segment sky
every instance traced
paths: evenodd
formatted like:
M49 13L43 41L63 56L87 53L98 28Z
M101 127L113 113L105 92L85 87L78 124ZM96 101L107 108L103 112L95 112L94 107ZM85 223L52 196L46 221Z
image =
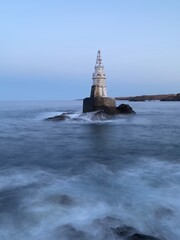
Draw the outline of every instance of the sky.
M89 0L0 0L0 100L50 100L81 99L89 96L92 83L92 74L94 70L95 62L98 49L102 51L102 57L105 70L108 95L112 97L121 96L131 96L147 94L174 93L180 92L180 0Z

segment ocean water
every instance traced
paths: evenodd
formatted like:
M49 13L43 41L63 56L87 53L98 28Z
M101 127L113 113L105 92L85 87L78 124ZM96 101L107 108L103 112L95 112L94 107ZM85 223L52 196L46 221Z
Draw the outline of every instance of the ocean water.
M5 240L88 240L92 239L103 240L125 239L114 234L112 230L120 226L127 226L135 228L138 232L154 236L166 240L180 240L180 108L178 102L135 102L130 104L137 114L132 116L121 116L112 120L93 120L92 113L81 115L82 101L60 101L58 102L0 102L0 239ZM63 122L43 121L47 117L53 116L63 112L68 112L72 118Z

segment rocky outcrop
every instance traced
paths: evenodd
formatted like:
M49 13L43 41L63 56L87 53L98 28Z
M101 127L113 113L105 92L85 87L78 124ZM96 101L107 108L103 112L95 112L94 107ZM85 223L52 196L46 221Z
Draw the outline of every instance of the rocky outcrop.
M69 225L71 224L65 224L67 225L63 225L59 227L58 226L56 230L55 231L55 239L63 239L68 240L66 239L79 240L88 240L92 239L92 237L90 238L88 233L85 232L81 230L77 229L73 226Z
M103 219L97 219L92 222L93 223L89 225L84 228L79 229L76 226L69 224L62 225L56 228L55 232L55 236L59 239L68 239L87 240L97 239L106 240L158 240L162 240L161 238L155 237L151 235L147 235L138 231L136 228L122 224L122 220L110 217L107 217Z
M67 114L63 113L63 114L51 117L45 119L45 120L58 121L62 121L70 119L69 115L68 117Z
M134 227L126 225L124 225L122 221L119 219L111 217L107 217L103 219L96 219L92 224L93 228L97 229L97 235L99 231L100 237L100 239L107 239L126 240L163 240L159 238L151 235L147 235L141 232L137 229Z
M117 235L117 237L125 239L130 236L135 235L133 234L137 233L137 229L134 228L129 226L124 225L116 228L112 228L113 233L116 235Z
M75 121L81 121L85 119L85 118L89 118L89 120L99 120L101 121L111 119L121 114L135 114L135 111L127 104L122 104L117 107L116 108L115 100L111 98L107 98L97 97L95 98L88 98L84 99L83 110L83 114L79 114L78 116L73 117L72 118L71 113L66 112L56 116L46 118L45 120L58 121L64 121L68 120Z
M141 233L140 234L138 230L133 227L128 226L124 225L125 226L121 226L113 229L112 227L113 234L114 233L119 239L132 240L161 240L161 239L148 235L146 235Z
M69 196L65 194L61 195L56 195L58 194L54 195L53 195L47 198L47 200L53 203L53 204L57 204L65 207L69 207L75 204L74 198L73 200L70 196Z
M165 97L166 98L161 99L161 101L180 101L180 93L178 93L178 94Z
M173 98L177 95L175 94L160 94L156 95L145 95L137 96L121 97L117 97L114 99L118 100L122 100L135 101L133 102L140 101L151 101L160 100L160 101L167 98Z
M118 114L135 114L135 111L131 108L133 107L131 107L127 104L123 104L119 105L116 109Z
M115 117L116 116L124 114L128 115L131 114L135 114L134 110L127 104L122 104L117 107L107 107L109 106L98 107L102 110L90 111L84 113L84 114L80 114L80 115L74 118L73 118L67 113L63 113L59 115L51 117L46 118L45 120L48 121L64 121L68 120L75 121L79 121L83 120L85 116L87 117L85 118L89 117L90 120L94 121L98 120L101 121L111 119ZM91 114L87 116L86 114L91 113L89 112L93 112Z
M128 237L127 240L161 240L161 239L148 235L141 234L135 233L137 234L133 234L133 235Z
M117 107L113 108L105 108L102 110L97 111L94 115L95 117L99 116L103 116L107 118L111 118L113 116L121 114L135 114L135 112L132 108L132 107L127 104L122 104Z
M122 104L117 107L116 108L116 104L115 99L107 97L95 97L93 98L85 98L83 101L83 113L89 112L100 111L102 111L97 114L104 112L104 113L109 115L124 114L133 114L135 113L133 109L127 104Z

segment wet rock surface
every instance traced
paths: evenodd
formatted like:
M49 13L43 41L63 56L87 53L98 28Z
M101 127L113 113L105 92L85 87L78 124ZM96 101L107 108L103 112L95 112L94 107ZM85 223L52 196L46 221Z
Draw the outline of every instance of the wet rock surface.
M135 233L137 234L134 234L131 236L126 239L128 240L161 240L161 239L148 235L141 234Z
M68 239L89 240L93 240L91 239L98 240L162 240L162 239L149 235L148 235L141 233L135 228L131 226L123 225L121 220L111 217L107 217L103 219L97 219L93 221L91 225L87 226L83 226L85 227L83 229L79 229L78 227L73 226L70 224L66 224L56 229L56 237L61 237L61 239L65 239L70 240Z
M46 118L45 120L58 121L62 121L70 119L70 118L67 114L63 113L63 114L51 117Z
M95 97L93 98L85 98L83 101L83 113L98 111L104 111L104 113L109 115L126 114L133 114L135 113L133 109L127 104L122 104L117 107L116 108L116 104L115 99L107 97L105 98L99 97Z
M120 114L135 114L135 112L132 108L132 107L127 104L123 104L119 105L116 109L117 109L117 113Z
M79 230L72 226L68 224L65 225L60 227L56 229L56 238L57 238L65 240L70 240L68 239L77 240L90 240L90 238L86 232Z
M98 219L93 222L92 225L94 229L97 229L96 238L94 239L102 240L106 239L107 240L162 240L162 239L149 235L144 234L134 227L126 225L125 226L121 220L122 219L119 219L111 217L107 217L103 219Z
M112 228L113 233L119 237L121 238L125 238L125 239L130 236L136 233L137 233L137 229L136 229L133 227L128 226L124 225L125 226L121 226L116 228Z
M135 114L135 112L130 105L126 104L120 104L119 106L114 108L108 107L104 107L104 109L100 110L95 113L95 116L97 116L103 115L107 118L111 118L112 116L116 116L117 114L117 116L121 114Z
M59 121L74 120L72 121L81 120L85 120L85 117L87 117L87 114L92 114L89 116L89 120L104 120L113 119L113 117L115 117L119 115L126 115L135 114L135 112L132 108L132 107L127 104L122 104L117 107L112 107L104 106L99 109L101 110L97 110L92 112L87 112L80 114L74 118L72 117L71 116L72 113L67 112L62 114L51 117L46 118L45 120L49 121Z
M48 200L56 204L69 207L74 205L75 203L74 199L73 199L69 196L64 194L62 195L54 195L48 198Z

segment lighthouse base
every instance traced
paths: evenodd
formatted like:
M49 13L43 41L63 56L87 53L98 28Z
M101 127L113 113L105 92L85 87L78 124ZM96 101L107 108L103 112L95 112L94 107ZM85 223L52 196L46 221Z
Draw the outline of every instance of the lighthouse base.
M92 97L88 98L85 98L83 101L83 113L96 111L101 110L108 114L117 114L116 106L116 102L115 99L108 97Z

